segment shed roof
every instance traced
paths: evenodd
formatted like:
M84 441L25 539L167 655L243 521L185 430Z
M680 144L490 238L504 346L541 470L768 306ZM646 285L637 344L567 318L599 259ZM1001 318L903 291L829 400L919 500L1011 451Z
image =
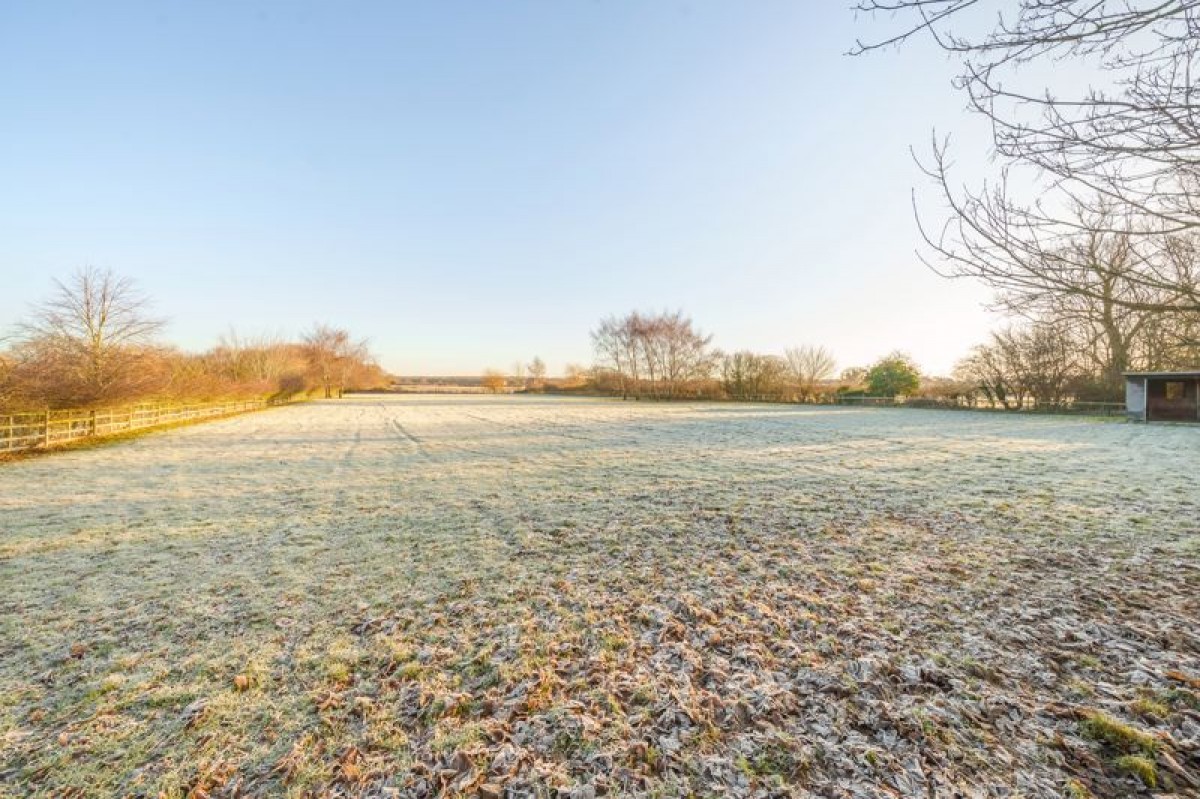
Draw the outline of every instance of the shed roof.
M1178 378L1200 378L1200 366L1199 368L1171 371L1132 371L1123 373L1125 377Z

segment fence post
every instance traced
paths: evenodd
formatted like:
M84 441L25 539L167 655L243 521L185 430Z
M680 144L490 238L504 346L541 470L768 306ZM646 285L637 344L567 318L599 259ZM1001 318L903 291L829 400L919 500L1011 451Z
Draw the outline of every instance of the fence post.
M94 437L96 434L96 410L92 409L90 412L89 423L89 436Z
M48 408L45 413L44 422L43 447L49 447L51 442L51 430L50 426L51 422L51 412Z

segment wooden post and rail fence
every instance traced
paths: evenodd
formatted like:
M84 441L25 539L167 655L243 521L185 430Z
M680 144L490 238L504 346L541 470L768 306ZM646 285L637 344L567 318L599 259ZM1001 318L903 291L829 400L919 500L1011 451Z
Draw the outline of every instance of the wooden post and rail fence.
M277 400L258 399L223 402L180 404L143 404L101 409L43 411L0 415L0 455L57 446L85 439L97 438L184 422L229 416L282 404Z
M833 404L862 407L898 407L932 409L983 411L1014 414L1047 414L1107 417L1125 417L1126 405L1122 402L1100 402L1068 400L1053 404L1039 404L1031 398L1027 398L1017 407L998 406L979 399L955 398L892 397L855 395L851 396L837 395L833 398Z

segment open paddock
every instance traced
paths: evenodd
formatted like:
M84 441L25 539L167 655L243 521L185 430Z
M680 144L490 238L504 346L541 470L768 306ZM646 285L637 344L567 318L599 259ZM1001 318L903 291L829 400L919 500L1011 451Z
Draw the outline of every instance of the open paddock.
M245 415L107 447L0 465L0 796L565 796L1028 797L1149 795L1147 764L1159 791L1195 797L1200 785L1200 428L937 411L470 396L360 396Z

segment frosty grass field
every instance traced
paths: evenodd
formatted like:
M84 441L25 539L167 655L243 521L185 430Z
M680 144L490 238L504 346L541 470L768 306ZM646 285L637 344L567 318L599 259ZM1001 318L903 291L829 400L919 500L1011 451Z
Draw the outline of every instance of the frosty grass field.
M0 796L534 796L1105 797L1200 792L1200 429L970 413L719 404L660 404L547 397L357 397L272 410L85 450L0 465Z

